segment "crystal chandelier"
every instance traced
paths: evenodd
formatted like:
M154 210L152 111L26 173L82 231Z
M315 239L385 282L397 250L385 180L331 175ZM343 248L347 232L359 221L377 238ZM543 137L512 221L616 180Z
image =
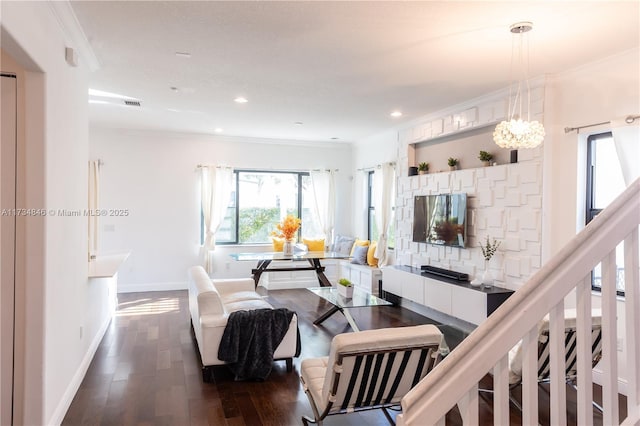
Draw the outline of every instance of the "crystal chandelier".
M529 63L528 38L524 35L531 30L533 26L531 22L520 22L510 26L510 32L514 34L512 46L511 72L512 76L510 83L509 98L509 106L507 120L499 123L494 130L493 137L494 141L499 147L512 149L527 148L533 148L539 146L543 141L545 134L543 125L537 121L530 121L530 90L528 78L528 67ZM523 88L526 84L527 101L526 120L523 120ZM517 50L518 75L517 84L513 80L514 61L516 57L515 51ZM527 40L526 57L525 56L525 36Z

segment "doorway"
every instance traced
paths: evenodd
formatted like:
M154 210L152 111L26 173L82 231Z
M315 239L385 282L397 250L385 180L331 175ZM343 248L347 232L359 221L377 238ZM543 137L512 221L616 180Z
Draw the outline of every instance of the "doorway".
M17 130L17 80L15 74L5 73L0 73L0 206L0 425L12 425L14 421L13 417L15 333L15 296L16 224L17 213L16 192Z

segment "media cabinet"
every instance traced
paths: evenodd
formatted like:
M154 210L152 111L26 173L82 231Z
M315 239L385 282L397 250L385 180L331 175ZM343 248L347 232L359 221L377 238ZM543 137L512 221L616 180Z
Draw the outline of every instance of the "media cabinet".
M382 268L382 287L383 291L427 307L448 315L476 325L480 324L508 298L514 291L498 287L484 288L471 286L468 281L459 281L427 273L418 268L394 265Z

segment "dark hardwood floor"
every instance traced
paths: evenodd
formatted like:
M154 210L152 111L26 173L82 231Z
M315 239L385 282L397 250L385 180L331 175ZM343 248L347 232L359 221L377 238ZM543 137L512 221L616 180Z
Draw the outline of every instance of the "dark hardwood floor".
M294 371L287 374L284 361L276 362L269 378L263 382L236 382L227 367L214 367L212 383L203 383L200 365L190 329L187 291L180 291L119 294L118 310L63 421L64 425L300 425L302 414L311 414L309 403L299 383L299 366L302 359L327 355L332 337L339 333L351 331L345 320L338 312L318 327L312 321L331 306L306 289L262 292L275 307L286 307L298 313L302 347L301 356L294 360ZM435 323L430 319L405 309L390 307L352 309L352 313L361 330L367 329ZM326 425L388 425L384 415L378 410L328 417ZM492 424L491 404L481 397L480 408L481 424ZM541 424L548 424L548 395L540 391ZM462 424L456 409L447 415L447 424L456 425ZM569 424L575 424L575 405L570 405L574 393L569 389ZM458 344L459 336L446 332L445 337L452 349ZM521 424L520 414L512 406L511 425ZM602 424L599 414L595 414L595 424ZM491 387L490 378L484 378L484 385Z

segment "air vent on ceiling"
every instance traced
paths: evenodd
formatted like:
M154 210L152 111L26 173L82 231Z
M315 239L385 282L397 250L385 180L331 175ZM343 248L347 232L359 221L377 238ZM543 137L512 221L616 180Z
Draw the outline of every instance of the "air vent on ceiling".
M142 107L140 101L136 100L124 100L124 104L128 106Z

